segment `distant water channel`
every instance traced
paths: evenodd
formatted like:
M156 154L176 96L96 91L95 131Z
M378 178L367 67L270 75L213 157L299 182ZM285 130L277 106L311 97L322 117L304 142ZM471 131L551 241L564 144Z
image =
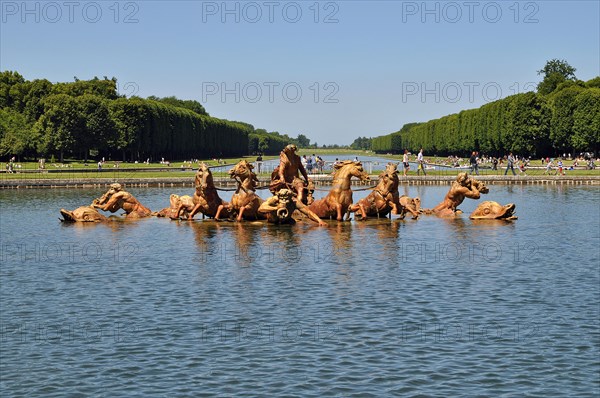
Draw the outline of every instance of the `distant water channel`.
M600 275L600 195L597 187L493 185L487 199L516 204L516 222L473 222L467 218L478 202L466 200L463 217L455 220L422 219L333 222L326 229L303 223L293 226L204 221L178 222L157 218L97 225L69 225L58 222L59 208L73 209L104 193L97 189L27 190L0 190L0 389L2 397L103 396L286 396L482 396L597 397L600 393ZM167 206L169 193L191 194L190 189L130 188L130 192L154 211ZM401 193L422 197L424 207L432 207L443 198L448 186L401 187Z
M387 164L391 162L397 163L399 172L403 171L400 159L390 159L374 156L366 156L330 155L320 155L325 163L323 171L330 174L333 169L333 165L337 158L338 161L358 159L362 164L364 170L370 174L378 174L385 169ZM279 165L279 159L274 159L261 162L261 172L272 172L274 168ZM223 166L215 166L210 168L215 172L227 172L231 167L231 165L225 165ZM427 165L428 170L441 170L453 169L449 167L438 165ZM414 160L414 156L410 156L412 160L409 163L412 171L417 171L417 164ZM310 155L310 149L307 153L304 149L302 155ZM315 164L314 170L316 174L317 167ZM257 166L256 162L252 163Z

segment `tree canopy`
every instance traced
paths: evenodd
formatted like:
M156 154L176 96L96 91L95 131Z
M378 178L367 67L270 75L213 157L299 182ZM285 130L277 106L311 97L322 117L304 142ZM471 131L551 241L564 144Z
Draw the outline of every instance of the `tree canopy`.
M247 126L208 116L202 105L194 100L180 100L174 97L144 99L137 97L127 98L118 94L116 78L82 80L66 83L52 83L45 79L28 81L16 72L6 71L0 73L0 155L11 155L34 157L56 154L62 158L68 155L86 158L91 150L113 159L119 157L125 160L144 160L148 158L181 158L246 155L248 148L248 135L251 131Z
M88 159L90 152L113 159L140 160L165 158L174 159L209 157L240 156L260 152L267 154L276 153L289 143L298 143L308 139L301 134L298 139L292 139L287 135L255 128L249 123L220 119L209 116L202 104L194 100L183 100L173 96L160 98L152 95L146 99L135 97L127 98L117 93L117 78L82 80L75 78L75 82L53 83L45 79L28 81L17 72L5 71L0 73L0 156L38 157L51 155L72 156Z
M525 156L551 156L568 152L580 153L589 151L597 153L600 148L600 76L584 82L575 78L575 69L565 61L551 60L538 73L545 76L538 86L538 92L530 92L513 95L484 105L477 109L466 110L423 123L412 123L404 125L401 130L387 135L373 138L371 145L373 150L380 153L400 153L405 149L415 151L422 147L426 152L439 155L458 154L465 155L475 150L492 155L501 155L511 152Z
M537 89L540 94L544 95L552 93L562 83L569 80L574 81L576 80L575 73L576 69L563 60L553 59L546 63L543 69L537 71L538 75L543 75L543 80L538 85Z

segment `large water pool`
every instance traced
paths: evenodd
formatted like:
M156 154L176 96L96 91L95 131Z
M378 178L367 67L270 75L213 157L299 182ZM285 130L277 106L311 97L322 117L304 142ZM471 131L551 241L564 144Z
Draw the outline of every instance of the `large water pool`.
M209 221L179 222L155 218L95 225L70 225L59 222L59 208L73 209L104 193L100 190L0 190L0 390L3 396L241 396L479 396L598 396L600 392L600 194L595 187L493 185L487 199L518 205L516 222L472 222L467 216L479 202L467 200L461 207L466 213L460 219L374 220L367 222L332 222L325 229L306 223L289 226ZM169 193L191 194L190 189L132 188L128 190L154 211L167 206ZM401 193L422 197L423 207L432 207L443 198L449 186L401 187ZM355 192L355 200L366 193Z

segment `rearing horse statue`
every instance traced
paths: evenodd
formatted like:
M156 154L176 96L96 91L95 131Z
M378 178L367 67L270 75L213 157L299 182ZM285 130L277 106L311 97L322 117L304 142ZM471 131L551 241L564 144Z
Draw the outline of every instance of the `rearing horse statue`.
M400 197L398 189L400 181L398 176L397 163L388 163L385 170L379 176L378 184L368 196L362 199L356 204L351 205L348 210L349 213L359 211L361 215L361 220L366 220L368 216L384 217L391 213L399 215L403 219L408 212L412 214L414 219L418 218L419 214L420 198L413 199L404 195Z
M212 173L209 168L205 163L201 163L195 177L195 192L193 198L194 207L190 212L188 218L189 220L193 219L195 214L200 213L207 216L216 218L217 212L220 206L228 204L220 198L214 183ZM181 205L176 213L178 218L183 206Z
M363 169L361 163L347 160L335 165L332 186L330 191L324 199L317 200L310 205L309 209L322 219L326 219L334 217L339 221L343 221L343 215L345 214L352 203L351 177L358 177L362 181L370 181L368 174Z
M215 216L215 220L219 219L222 210L226 210L237 214L236 221L264 219L266 218L264 214L257 212L263 201L255 192L257 182L259 182L253 170L253 166L246 160L242 160L229 170L230 177L236 180L238 184L238 188L233 195L230 204L224 204L220 205Z
M397 165L393 163L388 163L385 170L379 175L378 184L368 196L349 206L348 213L360 211L361 220L366 220L369 216L386 217L391 211L395 214L399 214L400 208L400 204L398 198L398 191L399 181Z

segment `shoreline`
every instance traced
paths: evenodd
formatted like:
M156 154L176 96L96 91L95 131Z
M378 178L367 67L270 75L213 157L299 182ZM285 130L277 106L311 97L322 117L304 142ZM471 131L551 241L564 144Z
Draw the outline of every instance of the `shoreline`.
M0 180L0 189L34 189L57 188L104 188L115 182L121 183L125 187L185 187L194 188L194 179L187 176L183 177L126 178L104 178L42 179ZM600 185L600 176L541 176L483 175L476 178L489 185L499 184L506 185ZM400 183L404 185L449 185L455 180L456 176L400 176ZM235 188L237 183L228 177L214 177L215 186L221 188ZM322 175L309 175L316 185L330 185L332 181L331 175ZM371 175L371 184L366 184L356 180L352 181L353 185L360 186L375 186L379 175ZM258 178L262 186L268 186L270 180L266 178Z

